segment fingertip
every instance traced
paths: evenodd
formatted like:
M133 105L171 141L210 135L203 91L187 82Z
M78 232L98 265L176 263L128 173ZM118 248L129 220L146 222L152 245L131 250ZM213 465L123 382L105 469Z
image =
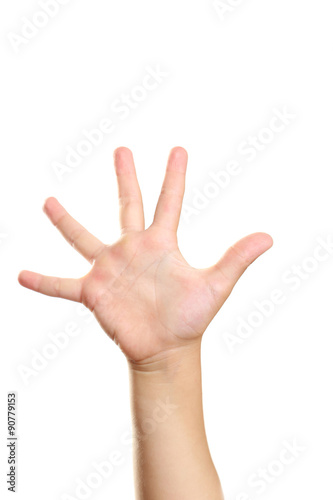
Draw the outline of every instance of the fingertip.
M256 232L258 233L253 233L238 241L234 246L238 248L240 254L244 256L251 261L252 261L254 255L256 260L256 258L264 253L273 246L273 239L269 234L262 232Z
M170 150L169 158L168 163L168 170L178 171L181 173L185 173L186 169L187 169L188 155L187 151L182 147L180 146L176 146Z
M20 271L17 277L18 282L22 285L22 276L23 276L25 271Z
M265 233L268 239L270 244L269 248L271 248L274 244L274 240L272 236L266 233Z
M31 290L36 291L38 287L41 277L41 275L37 273L25 270L24 270L19 273L18 278L20 285Z
M262 240L262 245L266 247L266 250L270 249L273 245L274 244L274 240L273 240L272 236L267 233L266 233L260 232L262 233L256 233L261 236Z
M115 169L117 174L121 172L124 173L128 172L133 171L134 163L133 154L132 152L129 148L122 146L115 149L113 155Z
M26 287L29 280L29 271L23 270L21 271L20 271L17 277L17 279L20 285Z
M44 202L42 207L43 211L47 214L49 214L55 206L59 205L59 203L57 199L53 197L48 197Z
M128 148L124 146L121 146L115 149L113 154L114 160L116 160L124 158L128 156L128 155L132 155L132 151Z
M170 152L170 156L171 154L175 157L184 158L185 156L186 160L188 158L188 154L186 149L180 146L176 146L172 148Z

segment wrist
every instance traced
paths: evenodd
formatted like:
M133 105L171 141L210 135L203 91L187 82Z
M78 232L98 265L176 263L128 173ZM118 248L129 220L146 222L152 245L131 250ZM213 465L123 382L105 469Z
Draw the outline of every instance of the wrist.
M147 359L138 361L127 359L128 367L131 375L147 374L142 376L147 379L161 378L163 379L167 379L181 373L186 373L186 371L191 369L195 366L200 366L201 344L201 337L185 344L159 353Z
M131 397L133 408L136 414L142 415L151 413L161 399L169 402L177 407L176 415L185 414L188 412L200 412L202 408L201 375L200 342L195 342L164 354L155 359L151 359L143 363L137 363L129 362L129 369Z

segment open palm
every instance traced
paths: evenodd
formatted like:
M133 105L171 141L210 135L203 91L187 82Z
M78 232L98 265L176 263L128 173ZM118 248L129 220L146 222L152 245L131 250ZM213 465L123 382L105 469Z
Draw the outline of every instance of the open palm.
M121 238L112 245L105 245L74 220L54 198L46 199L44 211L70 244L93 265L89 273L80 279L68 279L49 277L23 270L18 277L21 285L44 294L81 302L93 312L103 329L119 346L131 362L144 363L163 357L171 350L198 340L229 295L236 282L248 266L272 245L272 238L264 233L256 233L244 238L227 250L218 263L208 269L194 269L186 261L179 250L177 242L177 232L185 186L185 177L187 162L187 153L182 147L171 149L164 181L152 225L145 230L142 199L131 151L123 147L116 150L114 156L119 191Z

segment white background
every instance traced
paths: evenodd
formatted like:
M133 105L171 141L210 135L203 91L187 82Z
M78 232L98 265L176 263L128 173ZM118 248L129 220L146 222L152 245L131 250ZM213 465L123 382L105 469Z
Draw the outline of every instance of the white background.
M90 266L64 241L40 210L46 196L56 196L72 215L106 243L118 238L117 192L112 157L114 148L125 145L133 150L145 204L147 224L151 222L170 148L180 145L188 149L189 159L185 205L192 206L194 194L208 189L209 173L224 170L229 161L238 158L241 171L200 212L181 222L179 233L180 250L192 265L202 267L214 263L231 244L254 231L267 231L274 239L274 247L250 267L208 329L203 341L203 383L206 426L211 451L227 500L299 498L306 500L332 497L332 312L333 254L300 280L296 291L285 281L294 264L309 267L319 237L326 239L333 234L332 217L332 9L330 0L244 0L221 17L211 0L71 1L16 51L7 34L20 35L26 18L30 20L42 9L36 0L1 2L1 181L0 240L1 368L1 498L6 491L6 391L18 392L18 499L74 499L76 484L94 471L93 462L101 462L117 449L125 461L86 498L127 500L134 498L130 445L121 438L130 428L127 366L122 354L90 317L72 303L38 295L17 285L17 274L22 268L53 275L77 277L86 273ZM82 130L95 128L103 118L118 118L115 130L60 182L52 166L54 161L64 162L67 146L75 147L82 138ZM226 342L226 331L237 336L237 324L257 308L253 302L267 300L273 288L282 290L285 301L231 352ZM113 102L142 83L147 67L159 68L169 75L123 121L109 108ZM19 366L31 367L34 348L40 353L50 341L49 334L63 331L70 321L77 324L81 332L42 369L24 383ZM274 107L296 116L251 162L237 147L263 130L274 115ZM304 450L269 483L262 494L248 484L249 477L278 459L285 440L297 442Z

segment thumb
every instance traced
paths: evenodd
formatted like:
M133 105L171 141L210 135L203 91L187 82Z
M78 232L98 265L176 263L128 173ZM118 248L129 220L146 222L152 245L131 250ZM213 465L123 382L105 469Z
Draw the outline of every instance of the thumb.
M211 285L224 302L231 292L238 280L247 268L253 262L273 245L273 241L271 236L265 233L258 232L247 236L243 238L229 248L218 262L209 269L210 273L210 279Z

